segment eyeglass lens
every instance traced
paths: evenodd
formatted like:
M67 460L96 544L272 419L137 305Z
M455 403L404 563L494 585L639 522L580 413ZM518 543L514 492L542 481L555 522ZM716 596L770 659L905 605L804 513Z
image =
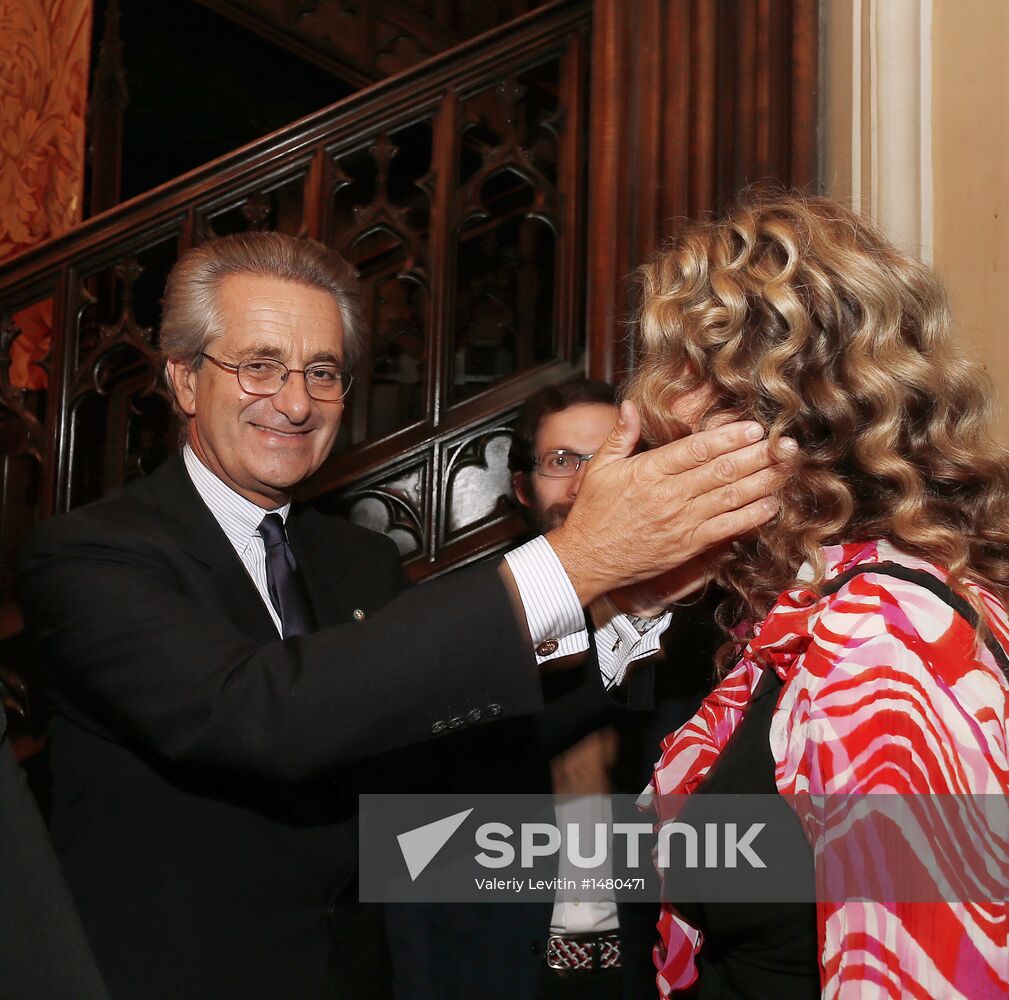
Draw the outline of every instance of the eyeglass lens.
M256 359L239 364L237 372L242 388L252 394L271 395L281 391L290 374L290 370L280 362L264 359ZM334 365L317 365L305 370L304 375L307 392L313 398L321 400L339 400L346 394L350 383L349 373Z
M540 456L537 462L537 468L542 475L552 478L568 478L576 475L583 461L587 461L591 456L584 456L564 450L556 450L547 452Z

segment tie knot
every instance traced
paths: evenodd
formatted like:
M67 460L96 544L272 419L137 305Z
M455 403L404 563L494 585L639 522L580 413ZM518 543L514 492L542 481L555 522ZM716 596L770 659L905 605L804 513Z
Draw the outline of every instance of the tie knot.
M282 516L276 513L270 513L265 516L258 529L260 534L264 541L264 545L267 550L287 543L286 532Z

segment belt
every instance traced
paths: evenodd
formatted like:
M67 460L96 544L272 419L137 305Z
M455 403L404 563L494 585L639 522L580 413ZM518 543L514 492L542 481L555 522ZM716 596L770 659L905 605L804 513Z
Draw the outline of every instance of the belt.
M621 954L619 933L615 931L565 937L552 934L548 939L546 953L547 966L559 972L584 971L617 968L621 966Z

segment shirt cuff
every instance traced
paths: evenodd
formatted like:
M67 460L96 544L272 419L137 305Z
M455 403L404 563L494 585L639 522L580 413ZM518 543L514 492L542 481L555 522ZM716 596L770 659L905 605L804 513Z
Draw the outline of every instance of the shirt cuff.
M540 536L506 554L505 558L517 586L524 611L538 664L588 649L589 644L584 611L562 564L547 540Z
M664 613L646 633L640 634L625 614L621 613L608 597L602 596L592 603L589 610L596 629L596 641L600 671L606 688L617 686L624 681L629 666L634 662L658 652L661 646L661 637L670 624L672 616L670 612Z

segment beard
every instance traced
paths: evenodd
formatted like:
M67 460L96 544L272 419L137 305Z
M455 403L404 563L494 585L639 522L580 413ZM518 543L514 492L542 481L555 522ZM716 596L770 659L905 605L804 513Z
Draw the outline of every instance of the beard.
M536 506L531 510L532 520L540 533L545 534L563 524L571 509L573 503L561 503L545 506L537 502Z

